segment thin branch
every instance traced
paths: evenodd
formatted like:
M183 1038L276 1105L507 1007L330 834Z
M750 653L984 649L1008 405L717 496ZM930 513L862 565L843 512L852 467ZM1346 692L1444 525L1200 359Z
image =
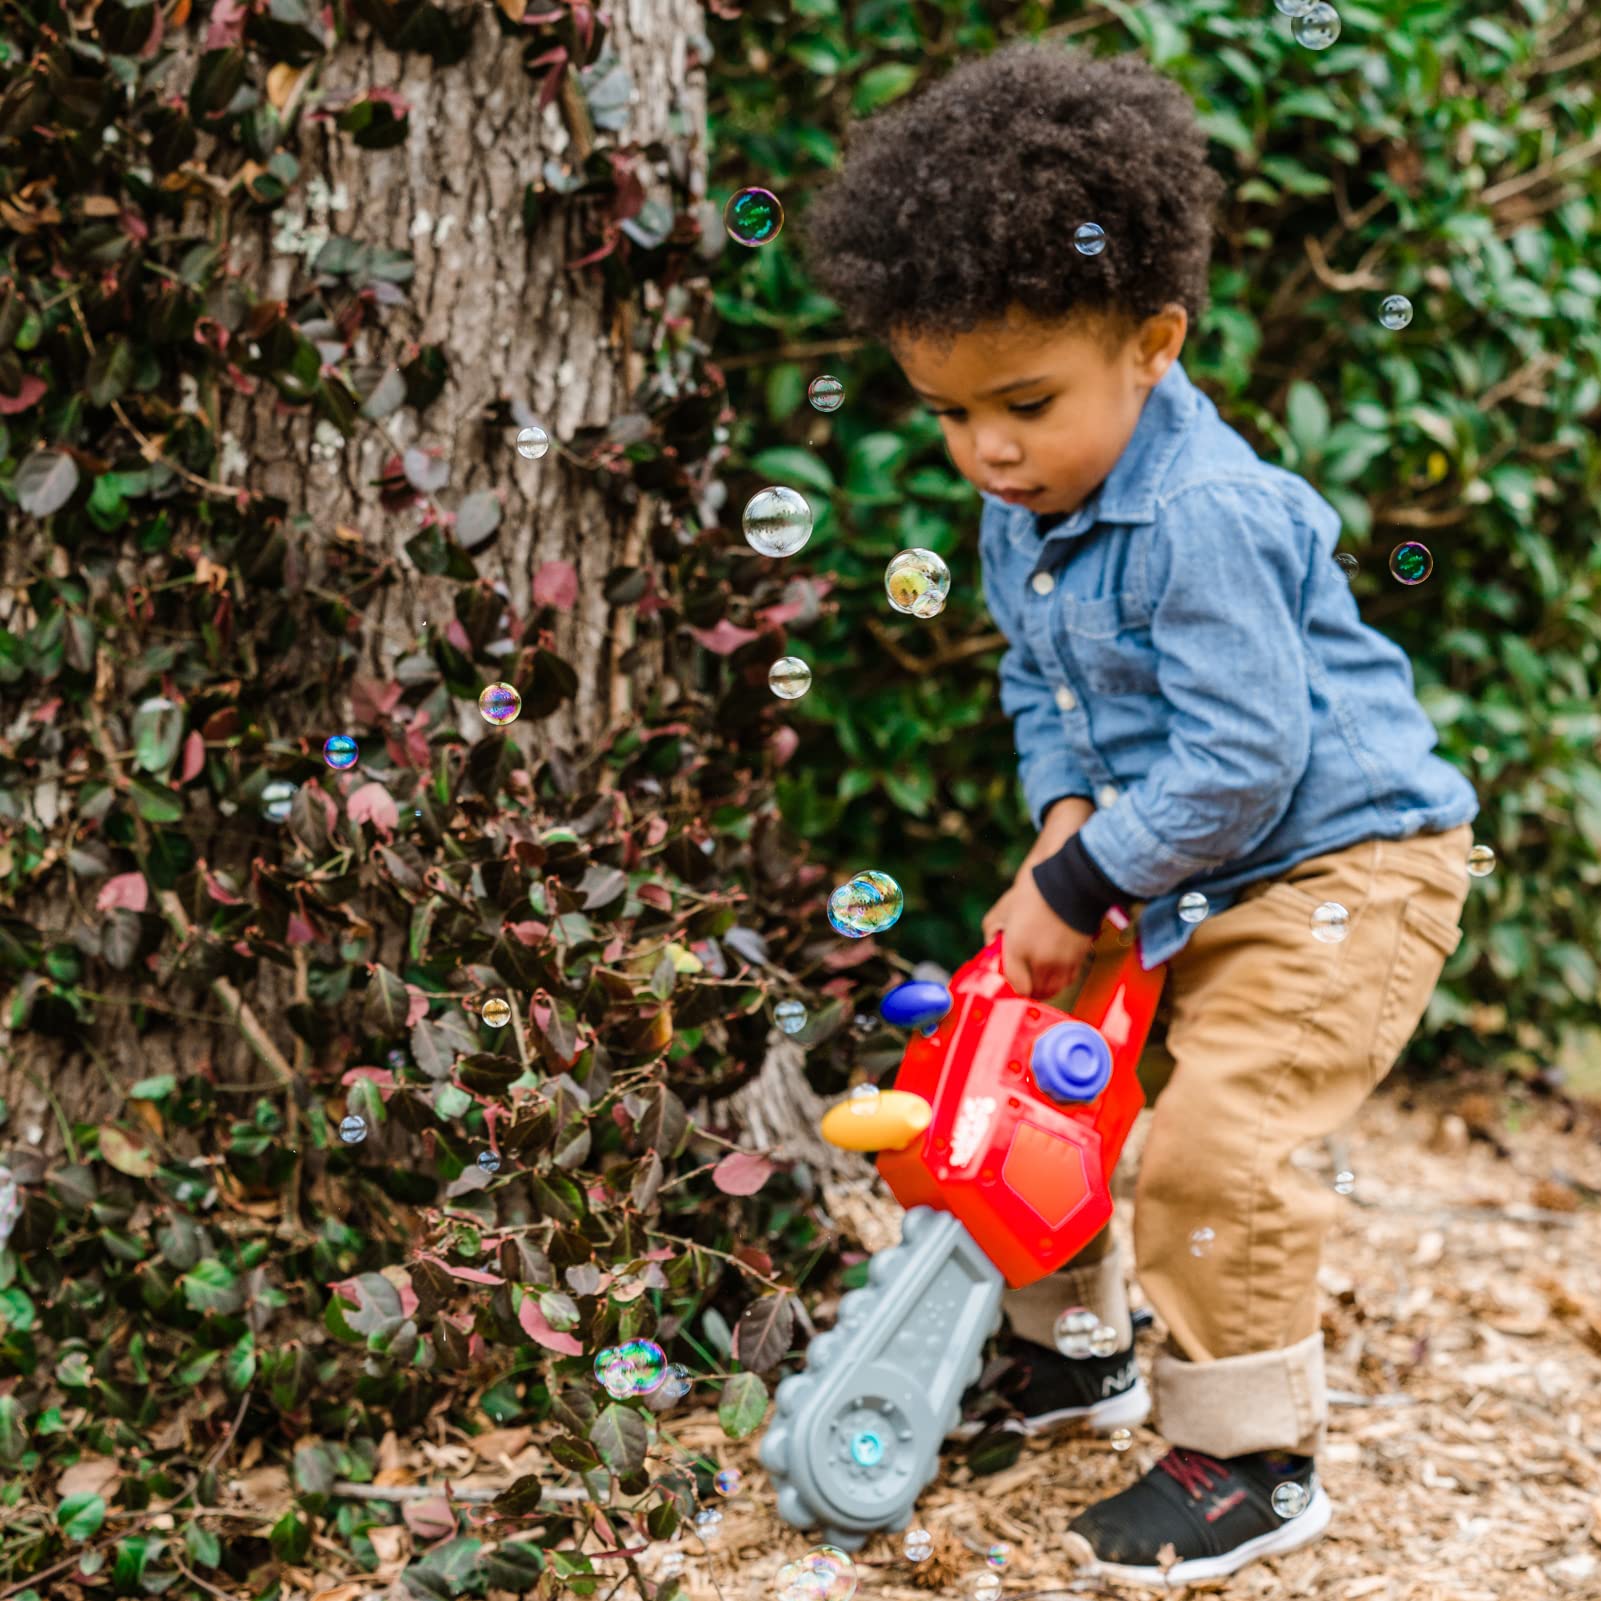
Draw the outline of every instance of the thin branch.
M1584 162L1601 150L1601 132L1548 161L1544 161L1532 171L1504 181L1482 191L1478 197L1479 204L1491 209L1500 202L1523 192Z

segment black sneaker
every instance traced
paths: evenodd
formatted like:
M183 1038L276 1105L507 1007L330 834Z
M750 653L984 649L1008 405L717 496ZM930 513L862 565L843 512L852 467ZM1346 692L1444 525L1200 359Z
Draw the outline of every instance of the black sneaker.
M1331 1503L1316 1476L1312 1459L1281 1452L1256 1452L1221 1460L1186 1449L1173 1449L1135 1484L1087 1509L1069 1527L1093 1555L1081 1564L1085 1575L1169 1589L1227 1575L1259 1557L1287 1552L1313 1542L1325 1531L1332 1514ZM1171 1560L1164 1570L1164 1547L1171 1547ZM1274 1505L1274 1491L1280 1491L1279 1507Z
M1019 1416L1008 1418L1004 1426L1031 1435L1048 1432L1068 1420L1082 1420L1100 1432L1133 1427L1146 1420L1151 1408L1149 1393L1140 1374L1132 1345L1105 1357L1067 1358L1048 1348L1013 1338L1003 1348L1013 1358L1015 1374L1004 1395ZM985 1420L961 1422L951 1433L956 1438L969 1438L986 1426ZM963 1401L971 1401L979 1392L976 1386Z

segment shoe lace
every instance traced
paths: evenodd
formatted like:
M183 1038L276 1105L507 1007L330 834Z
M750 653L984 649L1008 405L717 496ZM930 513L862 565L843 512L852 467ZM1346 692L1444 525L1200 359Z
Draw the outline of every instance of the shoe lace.
M1215 1483L1227 1477L1228 1469L1216 1459L1198 1452L1176 1448L1162 1458L1158 1465L1178 1482L1196 1500Z

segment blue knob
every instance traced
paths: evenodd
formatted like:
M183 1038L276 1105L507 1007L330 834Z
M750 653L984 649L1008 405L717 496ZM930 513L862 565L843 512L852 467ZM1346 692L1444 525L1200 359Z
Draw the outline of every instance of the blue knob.
M929 981L909 981L896 986L883 999L880 1006L881 1015L886 1022L897 1026L920 1027L937 1024L952 1008L952 996L944 985Z
M1112 1072L1111 1052L1103 1036L1092 1025L1076 1019L1068 1019L1051 1027L1038 1036L1033 1046L1030 1064L1036 1081L1043 1092L1056 1100L1086 1102L1094 1099L1106 1087Z

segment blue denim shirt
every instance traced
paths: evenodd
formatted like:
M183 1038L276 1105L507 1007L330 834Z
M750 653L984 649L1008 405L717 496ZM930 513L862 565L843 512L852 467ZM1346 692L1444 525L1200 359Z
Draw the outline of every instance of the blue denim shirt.
M1393 839L1457 826L1478 814L1477 796L1466 777L1432 752L1436 731L1417 700L1405 652L1362 621L1347 580L1332 557L1341 526L1333 508L1299 477L1262 462L1176 363L1146 402L1133 436L1110 475L1084 505L1041 535L1035 513L984 495L980 559L986 602L1009 643L1000 666L1001 704L1012 718L1023 794L1037 829L1051 802L1069 795L1091 797L1097 807L1079 836L1091 861L1117 886L1143 902L1141 960L1150 969L1182 948L1192 929L1176 915L1180 894L1199 889L1214 913L1227 909L1244 884L1281 874L1298 861L1372 838Z

